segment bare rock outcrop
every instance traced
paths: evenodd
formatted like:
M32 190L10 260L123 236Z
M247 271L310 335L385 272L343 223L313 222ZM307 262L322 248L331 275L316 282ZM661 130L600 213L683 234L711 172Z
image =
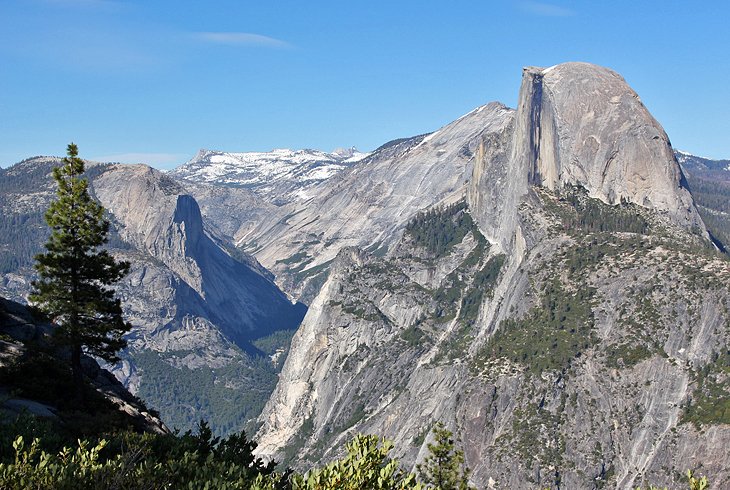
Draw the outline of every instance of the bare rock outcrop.
M312 199L282 207L266 221L261 223L241 238L241 244L277 276L277 282L286 290L298 298L319 267L331 261L343 247L353 246L382 252L397 241L406 222L418 211L439 203L449 203L461 198L473 169L474 155L481 137L488 138L493 134L501 134L512 120L514 111L499 103L494 102L478 108L432 133L393 141L384 145L354 166L339 173L322 184Z
M582 186L590 195L608 204L630 202L653 209L670 217L672 221L684 227L706 233L665 132L644 106L638 96L620 75L609 69L587 63L563 63L549 68L524 67L518 107L511 134L483 140L469 194L470 205L489 237L507 247L514 242L516 202L527 193L528 185L537 185L557 191L568 185Z
M700 465L720 487L730 482L727 448L730 432L727 416L713 412L715 388L727 391L727 347L730 342L730 263L712 248L664 132L620 76L607 69L581 63L567 63L548 69L526 68L517 111L503 109L498 125L460 135L472 139L444 142L449 147L470 148L474 158L471 180L465 182L467 207L436 209L413 230L397 235L398 244L385 251L342 249L293 342L278 384L260 418L259 453L286 459L302 467L335 457L345 441L357 432L382 434L396 442L397 457L414 466L427 455L427 433L435 421L443 422L461 438L476 486L492 488L633 488L644 483L677 486L685 469ZM388 187L394 190L418 172L415 162L398 158L399 170ZM357 168L357 175L368 176L370 161ZM390 226L379 240L394 241ZM402 206L403 222L415 211Z
M232 256L233 251L225 249L205 228L200 209L196 201L181 185L158 171L146 166L117 165L110 168L93 180L94 192L117 220L121 237L161 262L183 280L200 298L199 304L204 308L204 317L217 325L228 338L238 343L271 331L295 327L303 314L303 306L293 305L260 267L252 267Z

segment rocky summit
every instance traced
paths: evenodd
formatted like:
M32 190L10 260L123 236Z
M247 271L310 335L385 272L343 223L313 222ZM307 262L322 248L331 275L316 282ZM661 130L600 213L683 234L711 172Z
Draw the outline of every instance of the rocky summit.
M431 135L400 143L392 160L378 160L378 150L367 162L340 176L342 193L324 194L267 234L284 236L312 234L312 244L289 246L291 251L316 250L311 264L329 262L329 272L295 336L275 390L260 417L260 452L302 465L333 457L343 442L357 432L383 434L395 440L398 456L412 465L426 457L430 427L441 421L462 440L473 482L482 487L631 488L645 481L678 486L685 469L700 466L718 482L730 481L727 374L730 333L730 263L711 241L665 133L623 79L611 70L584 63L569 63L545 69L525 68L516 111L491 103ZM258 253L268 265L284 246L272 239ZM359 222L357 238L346 231L352 220ZM323 214L321 204L335 199L338 205Z

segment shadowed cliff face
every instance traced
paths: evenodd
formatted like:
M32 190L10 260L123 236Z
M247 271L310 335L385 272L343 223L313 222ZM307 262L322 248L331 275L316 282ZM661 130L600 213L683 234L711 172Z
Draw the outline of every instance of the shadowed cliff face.
M205 230L200 210L196 200L173 181L157 171L145 166L115 166L94 180L94 189L101 202L121 223L120 235L149 253L179 275L204 301L206 317L219 326L227 337L240 345L249 340L264 336L274 331L295 328L301 320L305 307L293 305L271 280L258 270L236 260Z
M11 421L16 414L26 413L78 426L85 416L99 425L98 418L103 412L109 431L116 430L123 426L150 433L169 434L170 430L138 399L131 395L109 371L102 369L91 356L82 355L82 367L88 388L95 390L102 397L111 402L108 407L96 406L88 413L89 408L82 405L68 407L68 393L70 378L68 363L69 351L53 343L52 339L54 326L37 318L23 305L0 297L0 333L4 335L0 343L0 368L1 373L0 390L3 394L0 406L5 421Z
M197 203L193 197L189 195L178 195L176 204L172 218L172 223L177 224L177 234L183 235L187 238L184 243L186 250L180 250L185 255L194 256L201 251L199 249L204 234L202 217Z
M437 210L402 234L384 256L352 248L342 249L295 337L277 386L261 416L260 453L290 458L301 467L333 456L354 432L379 433L395 440L399 458L415 464L427 455L427 430L441 420L461 438L476 485L491 488L551 488L634 487L645 480L675 486L684 469L700 464L723 485L730 477L726 447L730 440L730 421L691 410L710 396L703 372L729 392L721 359L730 341L730 264L712 249L689 193L680 186L681 173L664 133L622 78L609 70L578 62L545 69L525 69L517 112L505 111L500 125L448 145L474 148L474 169L467 184L466 207ZM410 163L399 159L400 180L412 175ZM363 162L358 175L368 175L368 162ZM434 249L432 244L449 242L450 246ZM701 419L702 431L690 421Z

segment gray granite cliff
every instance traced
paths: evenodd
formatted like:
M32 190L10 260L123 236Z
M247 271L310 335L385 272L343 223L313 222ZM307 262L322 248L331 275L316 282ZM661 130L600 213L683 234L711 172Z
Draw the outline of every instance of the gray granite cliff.
M349 219L369 225L387 217L389 226L375 225L388 249L363 248L371 242L336 242L361 248L320 245L335 260L294 339L278 384L260 418L259 451L303 467L337 456L338 449L357 432L379 433L395 441L398 457L413 465L427 455L428 429L440 420L461 439L475 484L488 488L633 488L646 482L677 486L685 469L701 467L720 486L728 484L730 425L725 418L707 415L714 401L709 385L728 389L724 372L730 336L730 262L716 252L697 213L665 134L621 77L610 70L582 63L570 63L547 69L525 68L517 112L503 108L499 124L452 136L444 145L471 149L470 173L464 177L466 203L459 205L459 192L452 199L400 198L431 207L432 214L406 229L416 210L401 206L401 215L360 212ZM368 202L378 202L382 189L419 188L412 179L421 172L420 162L438 162L437 146L412 161L402 155L388 163L398 171ZM357 168L358 187L373 190L367 161ZM434 248L432 236L452 228L447 247ZM338 210L347 213L351 195L344 189Z

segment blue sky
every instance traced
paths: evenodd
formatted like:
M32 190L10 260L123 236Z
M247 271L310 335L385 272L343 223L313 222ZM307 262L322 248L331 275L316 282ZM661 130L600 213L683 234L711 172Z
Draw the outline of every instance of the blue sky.
M730 158L730 55L729 2L639 1L584 2L492 1L248 1L0 0L0 166L7 166L32 155L62 155L68 142L76 141L84 158L148 163L165 169L188 160L200 148L234 151L264 151L276 148L314 148L326 150L352 145L368 151L389 140L434 130L476 107L495 99L515 107L523 65L547 66L566 61L586 61L607 66L621 73L664 127L676 148L715 158Z

